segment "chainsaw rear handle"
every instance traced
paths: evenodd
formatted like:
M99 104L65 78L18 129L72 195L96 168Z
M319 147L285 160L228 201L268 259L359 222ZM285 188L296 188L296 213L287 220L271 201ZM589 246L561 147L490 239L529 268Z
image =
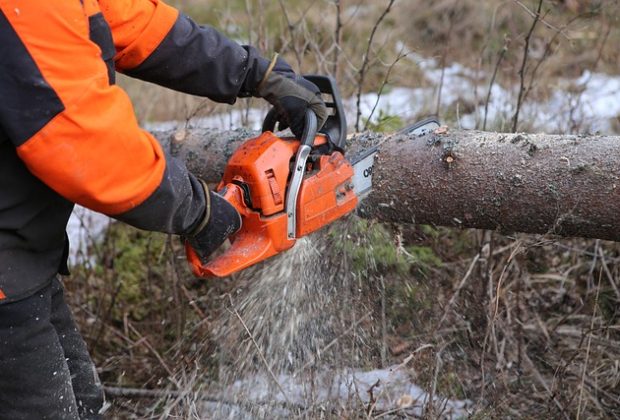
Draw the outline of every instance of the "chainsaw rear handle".
M218 191L229 203L233 205L242 216L243 222L240 230L229 237L232 245L220 255L204 263L188 242L185 243L186 255L192 271L196 277L226 277L292 247L295 243L294 239L289 239L284 235L287 219L284 215L263 219L260 213L256 212L249 208L244 200L244 191L238 184L230 183Z

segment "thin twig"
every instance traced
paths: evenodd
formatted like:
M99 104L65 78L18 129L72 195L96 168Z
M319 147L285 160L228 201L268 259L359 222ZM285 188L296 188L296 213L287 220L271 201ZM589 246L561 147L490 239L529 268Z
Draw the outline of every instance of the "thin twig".
M570 131L575 131L578 127L577 121L573 118L578 106L581 102L582 98L587 86L590 82L592 76L597 69L603 55L604 48L609 38L611 32L612 26L608 25L605 33L599 46L597 56L590 70L590 73L588 77L583 83L584 89L581 89L576 98L573 106L571 106L569 114L569 123L572 125L569 127Z
M132 388L109 386L104 386L104 392L107 397L118 398L154 398L152 399L172 397L176 398L185 396L192 391L186 391L159 389L148 389ZM208 396L205 400L212 400ZM218 401L214 397L212 401Z
M367 318L371 316L370 312L363 316L354 323L341 334L335 338L318 352L318 354L323 354L339 341L343 337L349 334L353 330L362 322L366 320ZM301 372L316 362L316 357L312 356L311 360L309 361L296 371L294 372L293 376L297 376Z
M391 375L398 371L407 365L414 357L417 353L430 348L434 348L434 345L430 344L424 344L412 352L398 365L390 369L390 375ZM383 387L379 394L376 398L375 403L371 405L370 409L367 412L367 418L370 419L374 410L375 410L377 402L379 401L382 395L385 391L387 387Z
M515 313L516 320L516 324L517 332L516 330L517 340L517 365L519 369L522 367L523 340L522 316L521 312L522 292L522 287L523 279L522 275L518 275L516 279L516 315Z
M601 287L602 275L602 268L599 272L599 276L593 308L593 313L591 319L590 326L590 330L588 333L588 338L586 350L586 355L582 371L580 389L577 412L576 416L576 420L579 420L581 415L582 405L584 390L584 385L586 377L588 363L589 361L591 348L592 338L592 331L594 327L594 323L596 318L596 314L598 307L599 295Z
M537 80L537 74L540 68L547 58L551 55L553 46L556 40L563 30L567 28L575 21L583 16L579 15L571 19L556 32L550 40L546 43L544 51L541 57L536 64L530 73L530 80L528 86L525 90L523 97L523 103L527 100L529 94L532 90L534 85Z
M509 38L505 38L504 44L497 59L493 74L490 80L487 94L485 102L484 115L483 125L482 130L486 131L488 111L492 90L493 86L494 86L498 71L503 60L508 50Z
M560 411L560 412L566 420L570 420L570 418L563 406L552 391L540 372L526 353L523 355L523 359L531 370L534 377L541 386L545 389L549 396L555 404Z
M436 328L438 330L440 329L448 314L451 307L454 303L459 293L465 285L466 282L472 273L474 268L480 257L480 253L478 253L473 259L466 273L463 277L461 281L455 291L453 295L444 309L444 312Z
M435 412L434 401L437 389L438 378L441 367L443 362L441 358L441 354L445 346L439 350L435 356L435 366L433 375L433 379L431 385L430 393L428 395L428 400L425 407L424 417L429 418L435 418Z
M295 34L296 24L292 23L289 17L289 15L283 0L279 0L279 4L286 23L287 28L289 32L293 51L296 57L297 62L300 69L303 62L302 57L295 44Z
M174 379L174 373L169 367L163 358L156 349L152 346L147 337L145 337L128 321L128 327L133 333L137 335L140 339L136 341L136 344L143 343L146 348L154 355L164 369L169 375L169 380L173 382L179 389L181 388L180 384Z
M566 39L570 39L570 37L564 33L564 28L558 28L555 26L551 24L544 19L540 19L540 22L547 27L562 34ZM531 16L535 18L536 17L536 13L531 10L524 4L519 0L513 0L514 2L522 8Z
M332 76L336 79L338 79L339 57L341 49L341 34L343 26L342 17L342 7L341 0L334 0L335 5L336 9L336 19L335 38L335 43L332 72Z
M409 405L401 407L400 407L388 410L378 414L372 418L375 419L379 419L384 417L391 416L390 418L400 418L402 417L400 416L393 417L393 414L394 415L400 413L398 412L409 410L418 406L415 405ZM405 414L402 418L406 418L410 417Z
M525 91L525 77L527 61L528 60L530 43L533 33L540 19L540 13L542 8L543 0L539 0L536 14L533 22L525 39L525 44L521 66L520 71L519 69L520 83L517 104L513 120L512 132L516 133L517 132L519 116Z
M298 404L279 403L272 401L267 402L257 401L250 401L246 399L242 401L236 401L206 393L187 390L146 389L109 386L103 386L106 397L113 398L128 398L135 399L140 398L149 399L172 398L183 398L190 394L195 395L200 401L219 403L231 406L249 408L259 406L275 406L288 407L298 409L304 409L308 408Z
M500 275L496 289L496 295L494 298L495 302L493 305L493 313L489 322L485 336L483 341L480 359L481 374L482 378L479 401L483 400L485 388L485 369L484 358L487 351L487 345L496 322L499 310L499 295L504 278L509 267L512 266L512 262L515 257L521 250L522 240L517 240L514 244L514 248L507 260ZM493 301L492 297L493 289L491 283L491 279L489 276L489 288L488 292L490 296L489 303Z
M618 299L619 302L620 300L620 291L615 283L613 276L608 267L602 247L599 247L598 249L600 257L601 264L603 269L605 272L607 278ZM598 294L598 290L597 288L597 292Z
M455 20L456 10L461 0L456 0L453 7L449 13L449 26L447 35L447 39L445 43L441 59L441 72L440 79L437 96L436 103L435 115L440 116L440 109L442 93L444 83L446 63L447 54L448 54L454 26Z
M380 354L381 352L381 367L384 367L387 363L387 328L386 305L386 290L384 276L380 274L381 294L381 314L382 336L382 340Z
M358 83L357 100L356 107L357 105L357 111L355 128L359 133L361 114L361 97L366 73L370 60L370 52L374 39L376 33L380 25L391 9L395 1L396 0L390 0L386 8L375 23L371 31L361 68L358 73L359 77Z
M384 90L386 85L389 83L389 79L392 71L398 62L411 53L408 52L404 54L401 50L398 54L397 58L392 62L388 69L385 77L382 82L382 84L378 91L377 98L373 107L367 119L363 130L366 131L371 121L371 119L375 112L378 106Z
M522 251L521 244L522 246L522 241L518 240L514 249L511 253L507 260L505 265L503 268L499 278L496 290L494 309L492 320L491 322L494 323L497 318L499 311L499 297L501 286L507 270L517 254Z

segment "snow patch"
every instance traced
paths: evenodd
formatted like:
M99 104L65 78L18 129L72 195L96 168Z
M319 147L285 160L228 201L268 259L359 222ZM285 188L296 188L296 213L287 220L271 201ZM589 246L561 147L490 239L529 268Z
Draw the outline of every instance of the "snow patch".
M386 369L379 369L368 371L353 371L349 370L325 371L314 375L312 379L282 374L277 376L278 383L286 395L274 384L274 380L269 375L259 375L237 381L223 391L222 395L229 396L234 395L236 400L245 404L270 406L269 410L273 414L273 405L281 405L277 417L286 418L292 415L290 406L309 407L336 405L340 407L348 402L360 408L360 404L367 409L372 406L372 412L376 414L389 411L396 415L421 416L432 396L413 383L409 375L399 365ZM432 399L436 407L441 407L439 418L463 418L468 416L473 403L469 400L451 400L435 395ZM206 403L202 408L202 414L209 417L219 415L224 407L230 415L242 415L239 408L232 408L229 403L225 407ZM245 413L245 418L253 418L252 413Z
M69 239L70 246L69 263L73 265L90 261L92 256L89 251L89 247L93 246L101 239L104 231L112 221L109 217L92 211L83 207L76 205L70 217L67 227L67 232Z

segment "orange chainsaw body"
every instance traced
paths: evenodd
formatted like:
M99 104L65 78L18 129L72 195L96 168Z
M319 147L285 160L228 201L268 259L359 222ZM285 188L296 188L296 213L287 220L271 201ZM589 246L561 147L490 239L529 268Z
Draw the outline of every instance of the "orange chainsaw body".
M302 237L323 227L355 209L358 201L352 186L353 168L340 151L333 151L329 154L317 154L307 161L297 199L295 237L290 238L287 232L286 200L294 159L300 145L300 140L279 138L269 130L247 141L235 151L228 163L222 180L216 190L237 208L242 218L242 228L231 239L231 245L224 253L204 265L189 245L187 251L189 261L195 274L201 277L215 276L220 277L227 276L264 260L290 248L295 244L296 238ZM328 142L324 135L319 135L314 138L314 149Z

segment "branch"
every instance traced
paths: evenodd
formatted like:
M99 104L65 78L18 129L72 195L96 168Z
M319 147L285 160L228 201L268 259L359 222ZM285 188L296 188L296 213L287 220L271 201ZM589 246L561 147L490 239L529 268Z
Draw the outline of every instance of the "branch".
M519 73L520 80L520 84L517 103L516 110L513 118L513 122L512 133L517 132L519 116L520 111L525 91L525 76L527 60L529 55L529 51L530 41L534 31L540 19L540 16L543 0L539 0L537 9L534 20L525 39L525 43L521 67Z
M386 8L375 23L372 29L368 40L366 52L365 52L362 65L358 73L359 75L357 98L357 110L355 127L358 132L361 115L361 96L365 78L370 59L370 54L375 35L381 23L390 11L395 1L396 0L390 0Z

